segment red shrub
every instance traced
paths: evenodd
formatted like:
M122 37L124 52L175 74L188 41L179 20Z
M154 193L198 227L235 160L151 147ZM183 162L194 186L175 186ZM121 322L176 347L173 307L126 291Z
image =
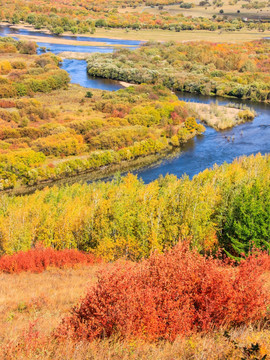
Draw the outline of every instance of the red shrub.
M223 262L212 258L207 258L189 250L187 245L180 245L163 255L155 255L139 263L123 262L119 261L112 265L108 266L100 272L97 285L90 288L86 297L72 311L71 316L64 319L56 331L55 335L59 338L69 336L77 340L84 339L90 340L116 334L126 337L137 337L152 340L165 339L173 341L178 335L185 336L197 331L206 331L216 328L242 324L257 320L264 316L266 312L266 304L269 299L263 289L258 268L254 268L254 262L247 260L236 268Z
M40 273L47 269L45 268L52 267L62 268L67 267L73 267L78 264L82 264L91 265L100 261L91 254L86 254L74 249L71 250L67 249L58 251L51 248L36 248L25 252L21 251L12 255L5 255L0 258L0 271L8 273L19 273L24 271L35 272Z
M0 108L11 108L16 107L16 105L14 101L10 100L0 99Z

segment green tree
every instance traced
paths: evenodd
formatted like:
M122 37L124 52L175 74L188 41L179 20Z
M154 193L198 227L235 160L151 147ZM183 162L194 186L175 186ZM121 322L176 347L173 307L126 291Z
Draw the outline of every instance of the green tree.
M52 30L53 34L58 35L60 35L64 33L64 29L61 27L59 26L57 27Z
M227 253L234 257L243 254L247 255L253 248L270 249L270 186L256 180L251 186L243 186L239 192L235 191L236 195L232 198L224 217L224 223L221 236L221 242Z

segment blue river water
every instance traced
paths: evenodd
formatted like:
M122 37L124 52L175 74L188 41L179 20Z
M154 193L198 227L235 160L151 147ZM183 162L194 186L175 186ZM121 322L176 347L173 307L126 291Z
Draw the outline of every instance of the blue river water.
M133 172L143 179L145 183L149 183L162 175L173 174L179 177L186 174L191 177L207 168L211 168L215 164L219 165L225 162L230 163L237 157L259 153L265 154L270 152L270 105L258 103L251 103L234 99L227 99L222 98L218 99L219 104L224 105L230 102L246 104L254 109L257 113L257 117L251 122L246 123L225 131L219 132L207 126L204 134L191 140L184 146L179 154L173 157L165 159L151 166L134 171ZM68 59L64 59L62 66L70 75L72 83L76 83L87 88L96 88L109 91L115 91L123 87L119 82L105 79L88 77L86 70L86 61L82 60ZM41 46L49 47L52 52L57 54L63 51L85 52L89 53L98 52L110 52L115 50L111 47L101 46L73 46L50 43L49 38L55 36L34 31L22 30L15 30L8 27L0 27L0 36L4 36L17 33L23 35L27 35L44 36L48 37L48 43L37 43ZM132 47L138 46L140 42L124 40L119 40L103 38L62 36L63 39L74 39L72 40L105 42L109 45L126 45ZM177 93L179 99L191 102L195 102L208 103L216 101L216 98L192 94Z

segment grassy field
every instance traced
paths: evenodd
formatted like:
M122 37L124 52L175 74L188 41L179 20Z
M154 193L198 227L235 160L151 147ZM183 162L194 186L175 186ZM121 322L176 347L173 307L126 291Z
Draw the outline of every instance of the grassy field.
M39 319L38 329L48 335L59 322L63 316L78 300L84 293L87 287L91 285L95 280L95 275L96 267L87 267L85 268L66 270L53 269L42 274L36 274L24 273L17 275L0 274L0 321L1 325L0 330L0 342L7 345L9 341L16 341L24 329L28 327L29 322Z
M219 16L221 8L224 12L223 13L224 16L257 19L262 19L270 17L270 10L268 6L267 8L267 2L264 2L266 6L259 9L251 9L241 8L247 4L247 2L242 0L234 2L226 0L222 2L222 6L218 6L210 3L204 6L199 6L200 0L191 0L186 2L194 5L191 9L180 8L179 4L171 5L165 5L161 10L157 5L156 7L144 6L139 7L135 8L125 8L123 9L119 8L118 12L125 13L133 13L138 12L140 13L147 12L154 15L161 14L162 12L166 12L171 15L183 14L184 16L201 17L212 18L213 14ZM236 11L240 11L239 13Z
M67 340L60 344L48 338L51 333L61 320L85 293L86 289L96 282L96 272L102 265L93 267L68 270L50 269L41 274L24 273L17 275L0 274L0 355L3 360L19 359L24 360L44 360L48 359L59 360L65 360L69 359L78 360L92 359L97 360L125 360L130 359L165 360L188 359L202 360L227 359L255 359L255 357L247 357L244 348L250 348L252 344L258 343L260 349L254 354L258 360L270 353L270 331L260 326L254 327L248 326L234 329L230 332L231 340L225 337L222 331L193 336L183 339L179 338L173 343L168 342L150 343L137 340L122 341L116 338L106 339L90 342L72 342ZM23 351L15 344L28 342L28 346ZM269 287L269 278L265 278Z
M198 30L177 32L157 29L147 30L133 30L113 29L97 28L95 34L80 34L81 37L106 38L127 40L150 41L177 41L181 42L186 41L201 41L199 40L218 42L224 43L225 42L239 43L243 42L256 40L269 37L270 39L270 31L261 32L257 30L251 30L243 29L237 32L215 31L208 31ZM101 41L102 42L89 42L73 40L66 40L59 38L50 38L49 42L52 42L56 44L63 44L83 46L110 46ZM24 40L31 40L39 42L48 42L48 38L36 37L24 35L19 37ZM20 29L34 30L34 27L21 25L19 26L14 26L14 29ZM68 32L67 32L62 35L75 36ZM48 30L44 29L44 33L48 33Z
M196 41L201 40L217 42L228 42L237 43L261 39L266 37L270 37L270 32L266 32L250 31L245 30L234 32L221 32L215 31L211 32L207 31L191 31L177 32L162 30L141 30L139 31L131 30L127 32L120 29L114 29L110 30L102 29L97 29L96 33L90 36L99 37L104 37L122 39L128 39L144 41L180 41L178 42L187 41Z

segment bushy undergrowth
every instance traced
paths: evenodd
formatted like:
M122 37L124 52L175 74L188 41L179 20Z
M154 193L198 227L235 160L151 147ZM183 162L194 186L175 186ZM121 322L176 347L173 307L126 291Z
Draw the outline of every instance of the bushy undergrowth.
M103 167L123 166L123 162L133 162L147 156L160 156L176 147L180 147L190 139L204 132L205 128L195 120L196 114L187 103L181 101L167 89L161 86L155 86L145 85L112 92L95 92L92 99L85 100L85 94L83 90L83 99L76 94L74 99L72 90L54 93L53 97L58 97L59 102L50 108L46 105L53 100L44 101L45 95L40 96L39 100L34 99L6 100L0 101L3 107L0 111L0 191L16 187L33 185L42 182L53 181L83 173L97 170ZM41 65L48 60L46 54L35 61ZM43 157L42 162L36 163L32 158ZM63 100L64 106L58 106ZM68 97L72 95L72 102ZM11 105L15 107L10 110Z
M77 250L71 249L59 250L55 250L52 248L47 248L37 247L27 251L21 251L12 255L5 255L0 258L0 272L11 273L18 273L26 271L31 272L39 273L45 271L49 267L66 268L66 267L70 268L80 264L81 265L91 265L100 261L91 254L86 254Z
M26 96L32 96L36 93L49 93L54 90L64 88L66 88L70 79L66 71L59 68L60 58L52 54L44 54L36 57L36 51L37 45L33 42L26 42L16 41L11 38L4 37L0 39L0 84L0 99L5 98L18 98Z
M220 246L233 256L238 256L244 252L248 255L251 246L269 248L270 186L270 157L259 155L241 158L230 164L226 164L196 175L191 181L187 176L179 180L173 175L145 184L132 174L122 178L116 177L112 182L101 182L90 184L75 184L71 186L48 188L30 195L19 197L5 195L0 197L0 247L2 251L9 254L22 250L30 249L33 245L39 242L58 249L71 248L92 252L108 261L116 260L122 257L132 260L148 257L153 250L163 251L176 245L179 238L191 238L191 246L202 252L214 251ZM41 161L38 156L35 161Z
M133 51L122 49L110 54L92 54L88 60L88 75L136 83L138 84L145 83L151 84L160 83L169 88L181 91L206 95L233 97L241 99L248 99L254 101L269 102L270 97L269 78L269 41L264 40L240 44L224 44L204 42L168 43L154 43L150 42Z
M260 277L262 270L262 266L266 261L269 267L269 256L264 254L247 258L237 267L225 260L220 260L199 255L196 251L189 250L189 243L181 243L165 254L154 254L150 258L139 263L117 261L113 266L107 267L100 272L97 284L90 288L86 296L72 311L71 315L65 318L54 334L59 338L71 337L76 340L86 339L90 340L118 335L122 337L135 337L154 341L162 339L173 341L178 336L186 336L196 332L212 330L218 328L228 328L252 322L261 319L266 316L269 297L264 290Z

